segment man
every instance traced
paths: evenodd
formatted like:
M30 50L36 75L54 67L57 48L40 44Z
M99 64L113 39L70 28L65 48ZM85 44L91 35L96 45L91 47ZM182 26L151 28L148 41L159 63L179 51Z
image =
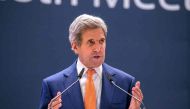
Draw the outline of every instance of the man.
M44 79L42 85L42 89L40 105L40 109L85 109L140 109L140 102L133 98L129 96L116 87L110 82L109 77L121 87L130 93L141 101L142 101L143 97L140 87L140 82L135 82L135 78L128 74L122 71L112 67L104 63L105 57L107 27L103 20L99 17L83 14L78 17L74 20L70 26L69 31L69 38L71 45L71 47L75 54L78 55L78 59L69 67L62 71ZM61 95L60 93L75 81L77 80L77 77L83 68L85 69L80 81L73 85L71 88Z

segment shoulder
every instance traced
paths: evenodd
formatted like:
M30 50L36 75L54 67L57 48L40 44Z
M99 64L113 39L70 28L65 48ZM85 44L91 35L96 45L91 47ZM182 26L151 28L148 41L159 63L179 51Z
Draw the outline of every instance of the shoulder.
M117 78L122 79L133 80L136 78L134 77L127 72L124 71L111 66L105 63L104 62L103 67L105 70L105 72L112 74L110 75L115 75Z
M107 64L103 64L103 68L105 69L105 73L110 73L108 74L112 75L113 82L114 81L115 81L117 85L118 85L125 89L125 90L129 90L129 93L131 89L134 85L136 81L134 76L133 76L126 72L111 66Z
M72 65L67 68L61 71L54 74L43 79L44 82L57 82L62 80L69 75L70 75L70 74L75 67L73 66L75 65Z

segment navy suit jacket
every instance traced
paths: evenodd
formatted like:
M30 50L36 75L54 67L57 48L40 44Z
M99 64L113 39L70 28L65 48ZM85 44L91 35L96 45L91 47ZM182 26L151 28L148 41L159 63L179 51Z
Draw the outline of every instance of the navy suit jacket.
M126 73L122 71L112 67L104 63L102 66L103 66L102 79L102 88L100 104L100 109L128 109L130 102L131 97L126 94L111 84L106 75L108 74L112 76L113 81L115 81L117 85L118 85L130 93L131 93L131 88L134 86L135 82L135 78ZM74 62L71 66L62 71L44 79L42 83L42 87L40 105L39 109L47 109L48 104L51 100L54 96L55 97L58 91L62 91L75 81L77 80L77 76L76 62ZM61 109L84 109L84 106L82 94L79 81L76 84L64 93L63 92L62 99L62 105Z

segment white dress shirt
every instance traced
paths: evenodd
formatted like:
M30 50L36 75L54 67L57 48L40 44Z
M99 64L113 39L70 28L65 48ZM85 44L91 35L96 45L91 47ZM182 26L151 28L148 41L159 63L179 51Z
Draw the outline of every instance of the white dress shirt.
M101 97L102 83L102 65L101 65L98 67L93 69L97 72L93 75L93 79L96 92L96 105L97 109L100 109L100 101ZM80 85L82 93L83 99L84 101L85 91L85 87L87 78L87 74L86 73L88 69L87 67L83 65L79 59L78 57L77 66L76 65L77 69L78 74L79 74L83 67L84 68L85 68L82 78L80 80Z

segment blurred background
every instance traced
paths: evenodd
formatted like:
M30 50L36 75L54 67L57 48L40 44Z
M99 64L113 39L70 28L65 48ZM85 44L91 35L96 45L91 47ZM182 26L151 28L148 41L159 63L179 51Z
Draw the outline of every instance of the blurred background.
M190 23L190 0L0 0L0 107L3 109L37 109L39 105L42 79L66 68L76 60L76 57L70 48L70 44L68 40L68 29L71 22L79 15L85 13L98 16L104 19L108 26L107 46L106 55L106 63L122 70L136 77L137 80L141 81L141 84L144 95L144 102L146 105L147 109L190 109Z

